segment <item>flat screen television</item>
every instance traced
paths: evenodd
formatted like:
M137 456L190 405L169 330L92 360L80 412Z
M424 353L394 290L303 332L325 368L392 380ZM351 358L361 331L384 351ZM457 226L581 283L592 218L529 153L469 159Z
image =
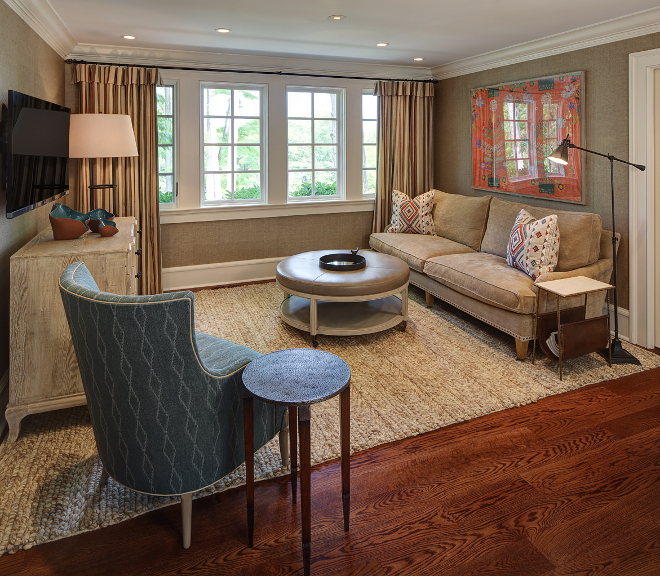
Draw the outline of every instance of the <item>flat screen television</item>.
M3 180L7 193L6 216L12 218L63 196L69 190L68 160L69 150L69 131L70 109L38 98L10 90L7 106L2 109L5 140L3 169L4 168Z

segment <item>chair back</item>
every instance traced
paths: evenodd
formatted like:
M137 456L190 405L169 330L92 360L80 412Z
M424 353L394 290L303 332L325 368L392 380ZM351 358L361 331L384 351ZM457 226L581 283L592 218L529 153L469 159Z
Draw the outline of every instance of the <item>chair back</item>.
M248 348L205 335L198 335L214 342L216 347L226 345L232 352L222 371L206 368L200 359L194 328L194 295L189 291L147 296L125 296L101 292L83 262L76 262L65 269L60 278L59 286L86 396L99 455L109 475L122 484L139 492L161 495L181 494L198 490L215 482L244 462L241 374L243 369L258 353ZM269 440L275 434L271 419Z

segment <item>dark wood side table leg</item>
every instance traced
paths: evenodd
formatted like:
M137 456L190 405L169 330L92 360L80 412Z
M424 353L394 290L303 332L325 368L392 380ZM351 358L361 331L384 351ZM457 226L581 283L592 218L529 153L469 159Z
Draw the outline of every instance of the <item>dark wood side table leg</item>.
M297 433L298 418L297 420L298 409L294 406L289 406L289 413L290 455L291 475L292 497L293 504L297 502L297 481L298 461L297 450L298 446Z
M349 529L350 501L350 384L340 395L340 434L341 456L342 490L342 498L344 522L344 531L348 533Z
M243 400L244 420L245 455L246 477L247 520L248 522L248 544L251 549L253 546L254 524L254 440L253 417L253 397L244 396Z
M298 411L298 423L300 439L301 495L302 539L304 571L305 576L310 575L311 557L311 479L310 462L311 458L310 435L310 423L311 411L309 406L301 406Z

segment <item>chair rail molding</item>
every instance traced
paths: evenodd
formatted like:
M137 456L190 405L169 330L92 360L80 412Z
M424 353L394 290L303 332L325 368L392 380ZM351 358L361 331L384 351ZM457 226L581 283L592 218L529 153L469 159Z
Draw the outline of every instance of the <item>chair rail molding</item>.
M646 167L645 172L629 167L629 208L630 252L629 256L630 324L630 342L653 349L655 340L654 314L655 310L654 291L655 272L654 267L654 235L660 231L655 231L654 210L654 132L653 127L656 120L653 106L654 100L654 70L660 68L660 49L629 54L629 161L637 163L643 163Z
M59 55L64 59L72 51L77 44L76 40L71 34L58 15L47 0L5 0L5 3L10 7Z

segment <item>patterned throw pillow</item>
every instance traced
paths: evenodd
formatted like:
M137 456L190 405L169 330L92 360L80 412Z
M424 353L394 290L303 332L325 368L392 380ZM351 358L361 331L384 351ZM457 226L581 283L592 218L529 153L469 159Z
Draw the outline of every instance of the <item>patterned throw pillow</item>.
M556 267L559 248L560 237L557 222L557 215L552 215L536 220L523 208L518 215L511 232L509 242L507 246L507 264L523 271L535 280L544 273L553 271Z
M432 213L434 194L433 190L412 199L405 194L395 190L392 194L393 211L392 216L392 220L389 232L396 233L412 233L430 235L436 235L435 227L433 222Z

